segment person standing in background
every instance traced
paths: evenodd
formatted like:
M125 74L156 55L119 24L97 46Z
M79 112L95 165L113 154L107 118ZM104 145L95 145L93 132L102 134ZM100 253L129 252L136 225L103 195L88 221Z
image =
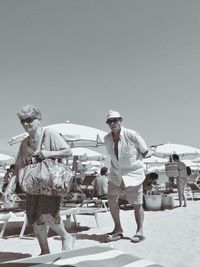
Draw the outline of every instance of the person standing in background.
M177 163L178 172L177 181L177 185L179 200L179 206L182 207L182 201L184 201L184 203L183 207L186 207L187 205L187 200L185 194L185 190L187 182L187 168L184 162L183 162L179 160L179 156L176 154L174 154L172 155L173 161Z

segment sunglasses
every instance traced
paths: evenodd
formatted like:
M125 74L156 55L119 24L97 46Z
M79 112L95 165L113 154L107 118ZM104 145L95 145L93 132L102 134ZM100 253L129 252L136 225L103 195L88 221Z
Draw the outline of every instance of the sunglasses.
M20 120L22 124L26 123L30 124L31 123L36 119L38 118L35 117L27 117L29 118L22 119Z
M107 124L115 123L119 121L119 119L117 118L113 119L109 119L107 120Z

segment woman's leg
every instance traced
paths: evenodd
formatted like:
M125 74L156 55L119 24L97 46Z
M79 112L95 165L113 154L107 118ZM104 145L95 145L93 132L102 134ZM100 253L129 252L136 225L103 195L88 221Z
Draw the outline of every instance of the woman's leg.
M182 187L180 179L181 178L177 178L177 186L179 201L179 205L181 208L182 204L182 197L183 199Z
M187 181L188 180L185 180L183 186L183 197L184 205L182 206L186 207L187 205L187 198L185 192Z
M64 226L64 223L62 221L58 224L48 223L47 225L61 237L62 243L62 250L68 250L72 249L73 245L73 238L66 230Z
M49 254L50 252L47 239L48 233L48 228L45 224L39 225L38 226L35 222L33 225L33 229L36 237L37 237L41 250L41 255L45 254Z

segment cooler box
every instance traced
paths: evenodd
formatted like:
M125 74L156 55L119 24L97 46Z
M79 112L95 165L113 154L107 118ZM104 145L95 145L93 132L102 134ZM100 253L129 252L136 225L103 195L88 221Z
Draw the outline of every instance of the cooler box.
M156 210L160 210L161 208L162 199L161 195L146 195L144 196L145 200L146 209L149 210L155 211Z
M175 204L174 196L170 195L163 195L162 198L162 207L163 209L168 208L172 208L176 205Z

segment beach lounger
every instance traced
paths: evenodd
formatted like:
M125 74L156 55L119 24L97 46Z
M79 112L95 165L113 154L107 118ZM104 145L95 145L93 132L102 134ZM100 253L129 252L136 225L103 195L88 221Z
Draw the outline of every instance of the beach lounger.
M12 221L16 218L21 219L23 222L23 224L20 231L19 238L23 238L25 230L28 224L27 217L25 211L18 212L17 213L15 209L14 211L13 209L14 213L12 212L0 213L0 223L2 223L2 225L0 233L0 238L4 238L3 237L9 221L10 220L12 219ZM66 216L66 220L67 218L68 220L69 216L73 216L73 217L76 227L78 227L78 223L77 220L76 215L83 215L85 214L94 215L95 220L97 227L99 227L99 223L97 215L101 210L102 209L98 208L79 206L80 207L70 208L66 208L62 209L61 207L60 215L62 216Z
M78 249L73 250L68 252L55 253L53 254L30 258L7 262L0 264L4 266L13 266L11 267L18 266L32 266L36 267L43 266L64 266L88 267L121 267L121 266L128 267L161 267L162 265L157 264L147 260L136 257L123 251L119 250L106 246L92 246L94 247L89 247Z
M27 224L27 217L25 212L23 211L16 212L16 210L13 210L13 212L11 211L3 213L0 213L0 222L3 224L1 230L0 234L0 238L3 238L5 231L10 220L11 221L15 221L15 217L17 221L19 219L20 219L24 222L23 223L22 227L20 231L19 238L21 238L25 235L24 234Z
M200 186L198 184L194 183L189 183L187 184L188 186L191 190L192 196L192 201L194 198L195 193L199 193L200 195Z
M67 209L65 208L63 209L62 207L60 212L61 216L66 216L66 218L71 215L72 215L76 226L78 226L77 217L75 216L80 215L94 215L95 221L98 228L100 227L100 225L98 219L98 213L102 211L101 210L100 208L92 207L79 206L75 208L71 208Z

